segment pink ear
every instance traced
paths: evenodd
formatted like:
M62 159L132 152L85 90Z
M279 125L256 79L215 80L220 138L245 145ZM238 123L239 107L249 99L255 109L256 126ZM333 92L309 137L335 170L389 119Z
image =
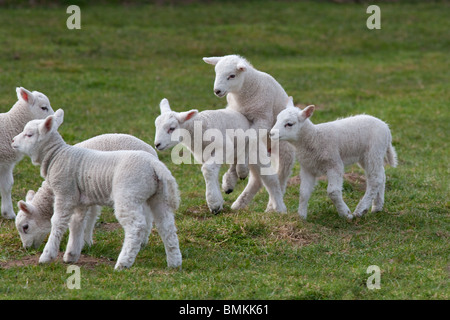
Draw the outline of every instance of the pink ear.
M313 105L311 105L307 107L303 110L303 115L305 119L311 117L311 115L312 115L315 108L315 106Z
M197 113L196 109L195 111L190 111L187 115L185 119L186 121L190 119L195 115L197 114Z
M29 209L27 204L22 200L21 199L18 203L18 206L20 210L27 214L31 214L31 211Z
M29 97L27 93L23 90L20 90L21 97L26 101L28 102L29 101Z
M45 122L44 126L47 131L50 131L52 127L53 123L53 117L48 117Z

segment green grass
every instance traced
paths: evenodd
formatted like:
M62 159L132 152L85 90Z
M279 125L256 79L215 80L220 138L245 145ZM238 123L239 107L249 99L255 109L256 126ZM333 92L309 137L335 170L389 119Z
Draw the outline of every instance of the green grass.
M285 198L289 214L263 213L268 199L266 192L260 192L246 211L232 212L229 207L246 184L241 182L235 192L225 196L225 211L217 216L210 215L205 204L203 179L198 165L174 165L170 160L170 152L159 153L179 182L183 203L175 215L183 258L183 271L167 270L163 245L156 231L150 236L149 245L140 252L131 270L115 272L112 266L120 251L124 233L121 228L110 231L100 225L94 235L95 244L82 253L98 260L98 264L81 266L81 290L69 290L66 285L67 267L61 260L49 265L32 264L0 269L0 299L449 299L449 144L449 24L447 3L380 3L382 30L367 30L366 4L337 4L325 2L301 2L250 1L166 6L81 6L82 30L67 30L65 7L0 8L0 112L6 112L16 101L15 86L47 93L54 109L65 109L65 122L59 130L68 143L73 144L102 133L113 132L130 133L152 144L154 137L154 120L159 113L159 101L166 96L175 110L189 108L212 109L225 107L226 101L213 96L214 69L202 61L201 57L237 53L246 56L256 68L272 74L298 103L318 105L312 121L319 123L354 114L365 113L378 117L390 124L399 160L398 168L387 168L386 202L384 211L350 222L341 220L326 193L326 181L320 181L310 201L308 221L301 221L297 215L298 185L289 186ZM43 250L23 250L13 221L0 220L0 264L36 257ZM37 189L41 182L38 169L26 158L15 168L14 202L24 198L28 189ZM363 186L353 180L344 183L344 199L353 210L363 194ZM372 264L381 268L381 290L368 290L366 270ZM112 210L105 209L100 222L115 222ZM356 166L348 170L362 174ZM297 163L293 175L299 171Z

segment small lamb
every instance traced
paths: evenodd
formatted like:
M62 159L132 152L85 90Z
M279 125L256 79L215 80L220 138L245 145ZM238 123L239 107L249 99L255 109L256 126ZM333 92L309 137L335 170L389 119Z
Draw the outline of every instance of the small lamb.
M301 167L300 176L301 182L298 214L306 220L307 214L307 204L318 177L326 173L328 180L328 186L327 191L340 216L350 219L364 215L372 204L372 212L377 212L382 210L384 204L385 178L384 164L388 164L395 168L397 164L397 156L392 143L391 133L387 124L377 118L367 115L360 115L315 125L309 120L314 110L314 106L309 106L302 110L295 107L291 97L286 109L278 114L277 121L270 134L274 139L285 140L294 145L297 151L297 156ZM342 199L342 190L344 167L357 162L365 171L367 182L365 194L357 206L353 214Z
M234 150L238 149L236 143L235 137L231 137L227 134L227 130L235 129L241 129L244 131L250 128L250 124L246 117L236 111L230 109L208 110L200 112L194 109L186 112L176 112L171 110L167 99L163 99L160 104L161 114L155 121L156 130L155 141L155 148L158 150L164 150L172 147L178 143L177 139L171 137L177 128L187 130L191 138L190 143L182 139L181 143L187 147L197 161L202 164L202 172L205 180L206 188L206 198L208 206L211 212L216 213L220 212L223 208L224 201L222 197L218 180L219 172L221 164L204 157L212 156L205 151L211 142L204 141L202 136L201 144L201 148L195 148L195 122L201 123L201 134L203 135L209 129L219 131L224 140L234 145ZM276 175L260 175L260 165L247 163L250 171L249 183L256 180L260 181L262 180L268 191L270 199L268 203L273 203L273 209L282 213L287 209L284 205L278 179ZM239 209L243 207L241 203L244 203L241 195L232 206L232 209ZM226 176L234 173L233 165L228 171L224 177L224 185L226 185ZM245 204L248 204L257 190L251 196L245 199ZM234 154L235 158L233 160L237 163L238 152L243 150L239 150ZM224 157L221 162L226 164L226 156L224 151ZM249 159L244 155L245 163ZM235 170L239 169L238 163ZM239 203L239 207L236 207L236 203ZM244 193L248 194L244 189Z
M50 105L49 99L42 93L35 91L31 92L21 87L16 89L18 100L10 110L9 112L0 114L0 182L1 204L1 215L7 219L14 219L16 216L13 209L11 194L13 183L13 170L16 164L21 160L23 156L11 147L12 138L22 131L26 123L34 119L42 119L54 113Z
M242 57L237 55L227 55L222 57L206 57L202 59L207 63L215 66L214 94L220 98L226 96L228 105L226 109L231 109L242 113L251 123L251 128L256 130L263 129L268 133L275 123L278 113L284 109L286 105L287 94L283 88L270 74L260 71L253 67L249 61ZM278 173L279 181L282 194L284 194L295 160L295 152L290 144L282 141L279 145L279 154L272 153L272 157L279 157ZM250 185L246 192L250 192L242 198L253 198L252 193L256 191L262 186L261 181L253 180L255 181L249 181ZM267 146L269 150L272 148Z
M34 247L38 248L45 239L51 230L51 218L54 212L53 209L54 196L53 191L47 182L44 181L38 191L29 190L24 201L22 200L18 202L19 211L16 218L15 223L24 248ZM148 152L157 158L157 153L152 147L143 141L133 136L126 134L103 134L84 141L73 146L103 151L130 150L140 150ZM80 232L84 234L84 243L90 246L93 242L93 232L95 223L101 212L101 206L92 206L87 208L87 211L84 216L84 221L78 224L83 228ZM150 221L149 226L148 234L151 232L152 223Z
M177 183L166 166L155 157L145 151L100 151L70 146L66 144L57 130L63 120L64 111L60 109L55 114L43 120L34 120L29 122L21 133L14 138L12 145L14 149L29 156L33 164L40 165L41 176L47 181L54 193L54 213L51 219L52 225L50 236L39 260L40 263L48 263L56 258L62 237L70 222L70 237L64 257L64 262L71 263L78 261L83 241L82 229L78 224L83 221L86 207L97 205L114 206L115 216L124 229L125 237L122 249L114 269L130 268L133 264L142 244L145 244L150 222L153 218L166 250L168 267L180 267L182 261L173 213L179 206L179 195Z

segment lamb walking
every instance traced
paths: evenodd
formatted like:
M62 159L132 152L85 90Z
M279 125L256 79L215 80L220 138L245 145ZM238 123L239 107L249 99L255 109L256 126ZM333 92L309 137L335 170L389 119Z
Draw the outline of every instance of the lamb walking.
M56 258L62 237L66 230L72 215L84 215L87 207L95 205L108 205L114 207L115 215L125 232L124 244L114 269L130 268L133 264L142 244L145 242L151 214L165 246L168 267L180 267L182 262L173 214L179 204L179 195L177 183L165 165L149 153L142 151L100 151L75 147L66 144L57 130L63 120L63 112L60 108L55 114L43 120L34 120L29 122L21 133L14 138L12 145L14 149L29 156L34 164L39 165L41 176L46 179L54 193L54 213L51 219L52 224L50 236L39 260L40 263L47 263ZM72 246L70 241L63 258L65 262L77 262L82 245ZM74 223L70 223L70 233L74 233L74 242L83 243L81 228ZM72 219L72 221L81 221L84 219Z
M362 216L372 207L372 212L377 212L382 210L384 204L385 178L384 164L388 164L395 168L397 164L397 156L392 143L391 133L387 124L377 118L367 115L360 115L315 125L309 119L313 113L315 106L309 106L302 110L294 106L292 98L290 98L286 109L278 114L277 121L270 134L273 139L285 140L295 146L300 164L300 193L298 213L305 220L307 216L307 204L316 183L317 178L326 174L328 179L327 193L337 209L340 216L349 219ZM353 214L342 199L342 191L344 167L357 162L365 171L367 182L365 194L357 206Z

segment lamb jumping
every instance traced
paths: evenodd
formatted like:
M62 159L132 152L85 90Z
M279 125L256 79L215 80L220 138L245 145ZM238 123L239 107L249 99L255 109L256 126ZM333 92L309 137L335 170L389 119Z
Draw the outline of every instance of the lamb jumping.
M186 112L176 112L171 110L167 99L163 99L160 104L161 114L155 121L156 130L155 141L155 148L158 150L164 150L172 147L177 144L179 140L172 137L176 129L184 129L192 139L182 139L181 143L187 147L198 163L202 163L202 171L206 186L206 198L208 206L212 213L216 213L222 210L224 201L222 197L218 180L219 172L221 164L233 162L237 163L235 168L239 171L240 162L244 168L246 162L250 171L250 181L258 179L262 180L268 192L274 210L282 212L286 211L283 201L278 179L275 174L269 175L260 175L261 165L255 161L255 163L248 163L248 159L244 153L241 159L245 159L245 161L238 161L241 155L240 151L247 153L248 139L246 139L246 145L242 148L238 148L236 136L231 136L229 132L239 129L243 132L250 128L250 124L246 117L240 113L231 109L207 110L200 112L194 109ZM207 130L214 130L218 135L224 144L229 143L236 152L232 152L233 159L227 161L227 156L226 151L222 153L223 157L217 161L211 161L212 157L217 156L205 151L211 146L202 136L206 134ZM197 133L195 123L198 123L201 136L199 141L200 147L195 149L195 143ZM232 175L234 171L233 165L224 177L224 185L226 185L227 175ZM238 209L235 205L238 200L232 205L232 209ZM252 199L248 199L247 203Z
M307 219L307 204L318 177L326 173L328 180L328 195L336 207L340 216L350 219L364 215L372 204L372 212L381 211L384 204L385 178L384 164L388 164L395 168L397 164L397 156L392 143L391 133L387 124L377 118L367 115L360 115L315 125L309 119L313 113L315 106L309 106L302 110L294 106L292 98L288 102L287 108L278 115L276 123L270 133L273 139L285 140L294 145L296 149L301 168L300 173L300 192L298 212L301 218ZM365 171L367 182L365 194L357 206L353 214L342 199L342 190L344 167L357 162Z
M50 105L49 99L42 93L35 91L31 92L21 87L16 89L18 100L8 112L0 114L0 182L1 204L1 215L7 219L14 219L16 216L13 209L11 194L13 183L13 170L16 164L21 160L23 156L11 147L12 138L21 132L26 124L31 120L36 119L42 119L54 113Z
M53 214L54 193L48 183L44 181L38 191L29 190L25 201L22 200L18 202L19 211L16 218L15 223L21 239L24 248L34 247L38 248L44 240L51 230L51 218ZM79 147L103 151L130 150L140 150L148 152L157 158L157 154L151 146L139 139L133 136L125 134L103 134L74 145L74 147ZM101 206L92 206L87 209L82 222L76 222L83 230L79 231L84 236L84 243L89 246L93 244L93 232L95 223L101 212ZM72 232L69 237L69 241L75 246L79 243L73 243ZM152 224L150 220L148 232L149 234L151 231ZM149 238L146 236L144 240ZM74 249L77 251L82 249ZM72 218L76 217L73 214Z
M277 114L285 108L288 96L280 84L270 75L256 69L243 57L236 55L229 55L221 57L216 57L202 58L205 62L215 66L215 71L216 75L214 85L214 94L219 97L227 96L228 108L240 112L252 123L251 128L256 130L263 129L268 133L275 123ZM279 181L282 194L284 194L289 176L290 176L295 160L295 150L286 142L279 143L279 154L272 153L272 157L279 157L278 173ZM252 198L255 193L259 190L262 184L260 179L254 179L249 181L248 186L236 206L245 206L247 200ZM272 149L268 144L267 149Z
M64 113L60 108L55 114L43 120L33 120L26 125L23 132L15 137L12 144L14 149L29 156L33 164L40 165L40 173L52 189L55 197L51 233L39 262L46 263L56 259L62 237L71 221L70 232L74 240L68 244L63 260L69 263L76 262L79 258L83 240L78 222L83 221L86 207L97 205L114 206L115 215L125 232L124 244L114 269L121 269L131 267L141 247L145 243L149 223L152 216L165 247L168 267L180 267L182 261L173 213L179 206L179 195L177 183L166 166L155 157L145 151L100 151L70 146L66 144L57 130L63 120ZM75 241L78 245L74 246Z

